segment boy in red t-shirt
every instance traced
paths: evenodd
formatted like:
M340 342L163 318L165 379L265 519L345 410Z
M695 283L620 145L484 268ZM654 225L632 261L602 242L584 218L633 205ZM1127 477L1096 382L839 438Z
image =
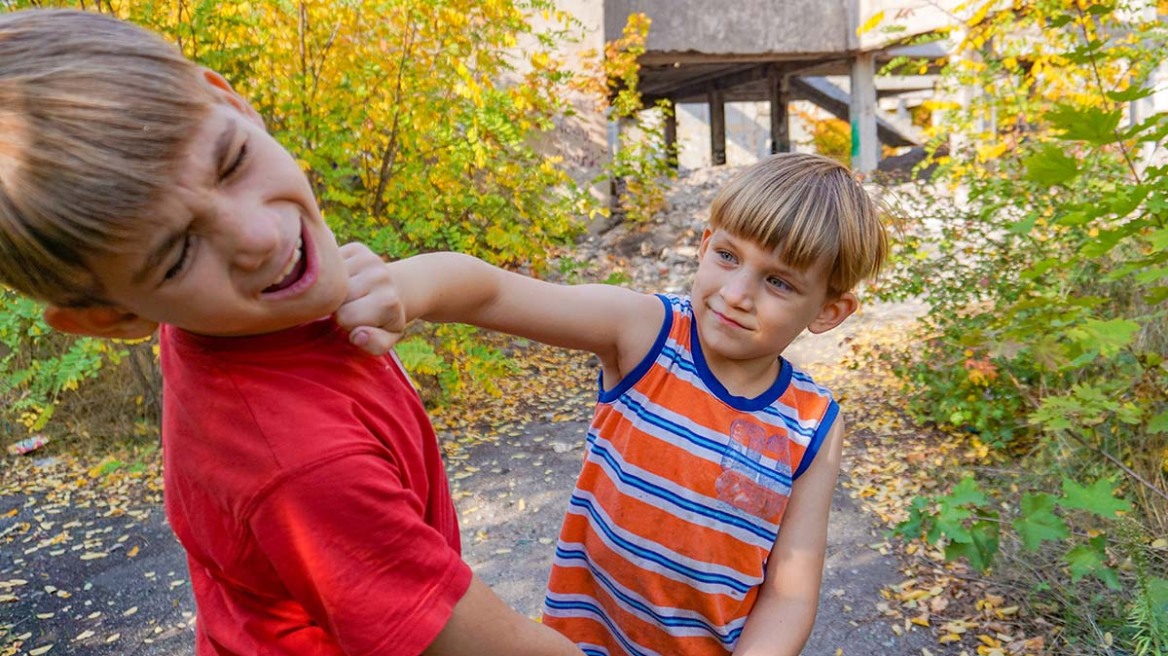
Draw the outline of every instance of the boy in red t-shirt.
M173 47L149 32L99 13L33 10L0 15L0 282L46 303L45 320L59 331L113 338L146 338L160 325L164 393L163 444L167 515L186 551L198 610L196 654L337 654L581 654L565 638L507 608L462 562L457 524L435 437L417 396L395 359L361 354L331 317L347 296L347 276L337 245L294 158L268 134L260 117L218 74L189 62Z

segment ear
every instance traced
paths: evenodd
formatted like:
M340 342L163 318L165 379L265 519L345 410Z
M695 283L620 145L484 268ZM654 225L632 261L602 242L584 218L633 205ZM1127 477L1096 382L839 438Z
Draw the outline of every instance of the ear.
M157 329L158 324L117 307L101 306L78 308L60 307L50 305L44 309L43 316L47 324L61 332L105 338L128 339L137 339L150 336Z
M823 333L836 327L857 310L859 306L858 298L849 291L833 299L826 301L817 316L808 327L809 332L816 334Z
M704 256L708 246L708 242L713 233L711 228L707 226L704 229L698 251L698 260L701 260Z
M210 92L218 99L231 105L250 120L264 128L263 118L254 109L247 100L237 93L223 76L215 71L207 68L201 68L201 75L204 83L208 85Z

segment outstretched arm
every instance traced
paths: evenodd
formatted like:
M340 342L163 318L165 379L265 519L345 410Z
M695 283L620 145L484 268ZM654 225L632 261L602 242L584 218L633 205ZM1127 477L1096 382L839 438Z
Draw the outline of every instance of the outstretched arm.
M813 627L818 603L827 539L828 519L833 492L840 467L844 429L843 418L839 416L825 439L825 443L812 464L797 481L767 566L764 583L734 653L738 656L798 656Z
M509 272L467 255L452 253L428 253L387 264L362 244L348 244L341 248L349 274L349 297L336 314L338 323L349 330L354 343L375 355L388 351L409 322L416 319L437 322L459 322L518 335L556 346L590 351L599 355L607 377L617 380L632 369L653 343L664 315L663 305L652 296L609 285L558 285Z
M565 637L546 626L524 617L508 606L476 576L472 580L469 589L455 607L453 613L444 628L426 650L423 656L579 656L583 653Z

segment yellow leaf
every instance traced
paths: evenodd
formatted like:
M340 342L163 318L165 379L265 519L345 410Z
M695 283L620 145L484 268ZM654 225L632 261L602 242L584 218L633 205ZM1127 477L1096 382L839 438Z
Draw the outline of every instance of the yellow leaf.
M989 647L994 648L1000 647L1000 643L995 639L987 635L983 634L978 634L977 636L978 640L984 644Z
M857 35L862 35L871 31L877 27L884 19L885 15L885 11L881 10L873 15L860 26L857 30Z

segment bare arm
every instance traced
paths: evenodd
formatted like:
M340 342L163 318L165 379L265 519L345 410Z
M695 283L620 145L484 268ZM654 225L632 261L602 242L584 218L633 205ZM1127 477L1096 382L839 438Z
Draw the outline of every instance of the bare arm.
M548 627L524 617L509 607L475 575L467 592L457 604L451 617L443 629L423 654L430 656L579 656L583 653L566 638Z
M756 604L751 612L735 651L735 656L798 656L813 627L818 603L827 539L828 520L833 492L840 467L844 429L844 423L841 415L830 430L821 449L811 466L797 481L785 515L779 535L768 562L765 579Z
M460 322L522 336L556 346L591 351L600 356L607 377L622 378L648 351L661 325L664 314L662 303L652 296L609 285L558 285L502 270L470 256L452 253L425 254L387 264L361 244L348 244L341 248L350 275L348 300L337 313L337 321L351 332L352 341L371 353L385 353L410 321L420 319L436 322Z

